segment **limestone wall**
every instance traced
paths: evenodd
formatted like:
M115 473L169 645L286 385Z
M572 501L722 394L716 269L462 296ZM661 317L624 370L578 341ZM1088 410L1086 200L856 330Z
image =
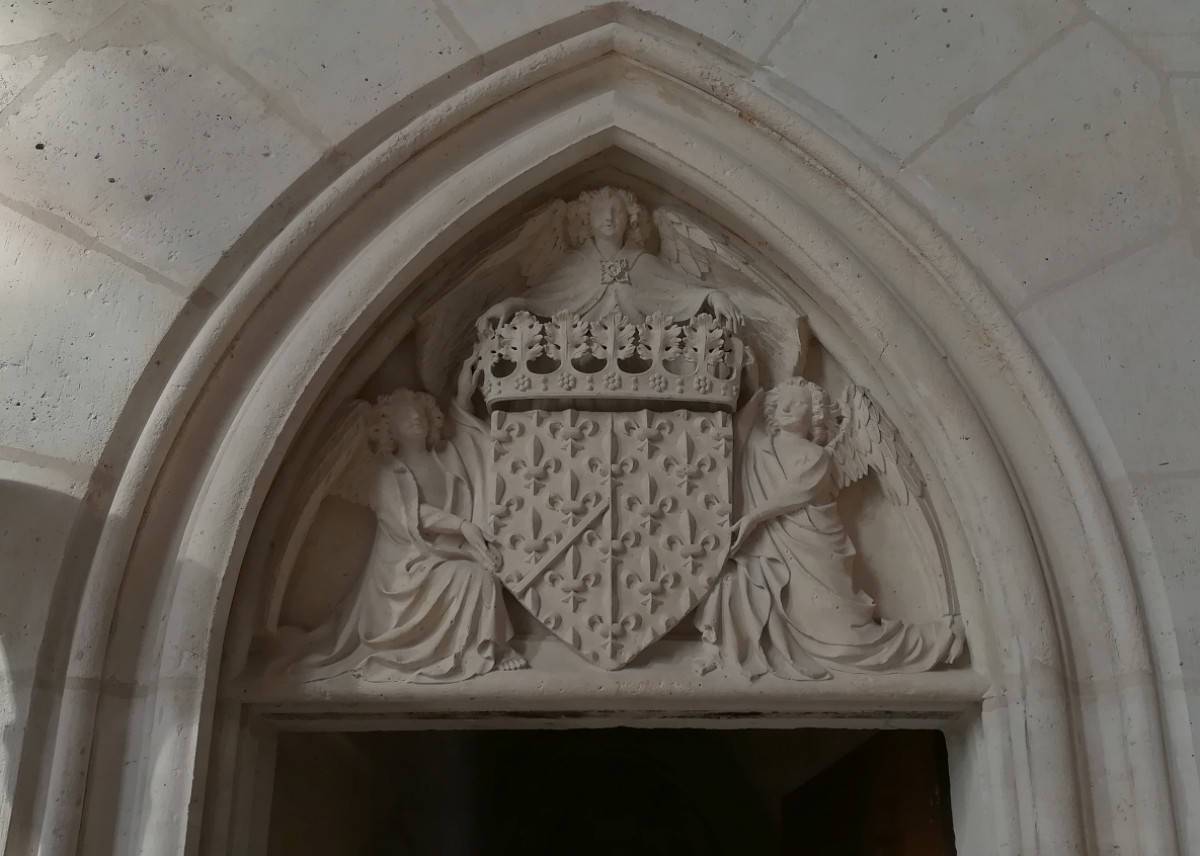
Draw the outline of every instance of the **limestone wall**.
M944 0L916 3L889 0L667 0L598 5L575 0L414 0L336 4L314 0L43 0L21 0L0 11L0 630L6 686L0 697L0 841L16 854L27 831L10 825L18 770L37 769L29 729L47 728L29 694L35 679L60 672L43 647L87 567L117 479L177 359L247 259L312 194L373 143L372 118L425 109L453 82L478 73L514 39L551 42L561 18L649 13L736 58L756 85L830 134L922 206L982 272L1050 371L1101 473L1133 567L1153 647L1181 816L1200 817L1195 748L1200 740L1200 315L1200 5L1190 1Z

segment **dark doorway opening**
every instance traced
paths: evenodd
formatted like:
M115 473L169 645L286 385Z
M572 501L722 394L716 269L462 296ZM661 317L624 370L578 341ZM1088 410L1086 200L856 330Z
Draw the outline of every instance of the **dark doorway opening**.
M547 856L756 856L954 856L945 743L935 731L615 729L548 731L427 731L360 733L290 733L280 734L270 823L269 856Z

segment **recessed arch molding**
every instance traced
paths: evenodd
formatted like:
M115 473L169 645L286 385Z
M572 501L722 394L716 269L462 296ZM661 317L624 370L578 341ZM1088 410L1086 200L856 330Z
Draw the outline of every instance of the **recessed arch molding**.
M646 176L757 248L788 277L806 284L824 340L877 385L897 420L915 437L958 519L962 595L975 666L986 678L961 776L977 776L987 817L976 840L993 853L1174 853L1177 845L1152 662L1131 576L1092 463L1046 375L984 281L920 211L821 130L763 92L732 61L685 33L623 19L598 22L550 44L524 40L496 53L488 70L420 115L408 117L282 227L227 289L165 386L118 485L79 605L64 696L48 738L43 809L31 832L61 854L200 852L206 775L212 767L214 718L230 714L216 703L221 653L240 567L269 487L294 438L381 323L403 316L405 302L448 249L576 165L614 150L640 165Z

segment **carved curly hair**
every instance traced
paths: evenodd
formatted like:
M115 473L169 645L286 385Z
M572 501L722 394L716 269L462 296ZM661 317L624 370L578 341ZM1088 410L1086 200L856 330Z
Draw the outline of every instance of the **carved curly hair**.
M645 247L651 244L654 234L654 224L649 212L633 193L624 189L607 186L584 192L573 202L568 205L567 214L568 237L573 246L582 245L591 235L590 210L593 203L599 200L615 199L622 203L628 218L625 243L637 247Z
M441 447L443 440L444 416L434 397L428 393L409 389L401 389L380 396L374 403L371 415L373 434L378 438L374 444L383 447L375 450L394 452L398 445L395 426L398 419L415 409L421 413L426 427L426 446L431 449Z
M811 429L809 439L818 445L825 446L831 438L831 428L833 421L833 410L831 396L823 387L802 377L791 377L771 388L766 394L763 404L764 419L769 432L773 435L783 429L776 416L779 397L782 391L788 388L804 389L808 396L812 417Z

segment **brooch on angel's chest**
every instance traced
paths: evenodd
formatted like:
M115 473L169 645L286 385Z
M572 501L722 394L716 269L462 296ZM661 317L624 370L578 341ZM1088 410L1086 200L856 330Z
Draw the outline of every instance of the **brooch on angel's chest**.
M607 285L617 283L631 284L629 275L630 269L630 261L624 257L614 259L604 259L600 260L601 285Z

